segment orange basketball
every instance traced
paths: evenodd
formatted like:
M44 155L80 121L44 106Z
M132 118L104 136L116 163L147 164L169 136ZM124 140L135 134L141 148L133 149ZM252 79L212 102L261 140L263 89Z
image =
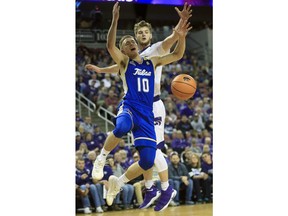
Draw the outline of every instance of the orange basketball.
M180 74L173 79L171 83L171 90L174 96L181 100L186 100L190 98L195 94L197 86L196 82L194 79L194 78L189 75L185 74Z

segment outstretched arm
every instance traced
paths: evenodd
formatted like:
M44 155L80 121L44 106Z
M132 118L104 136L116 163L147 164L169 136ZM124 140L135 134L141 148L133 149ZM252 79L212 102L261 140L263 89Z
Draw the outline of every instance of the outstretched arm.
M119 66L116 64L114 64L114 65L102 68L99 67L95 65L90 64L86 64L88 65L85 65L85 69L96 72L97 73L117 73L119 70Z
M113 7L113 13L112 11L113 16L110 28L109 29L107 37L107 42L106 44L108 51L110 54L112 58L117 64L117 65L121 65L119 64L128 58L128 57L121 52L116 46L116 35L117 27L119 16L120 6L117 5L120 3L116 2Z
M187 2L185 2L184 6L182 11L180 11L176 6L175 8L180 18L178 23L175 28L176 29L178 28L182 18L182 20L187 20L192 16L192 12L191 5L187 6ZM173 45L178 39L178 35L177 35L174 30L171 35L170 35L166 38L164 40L162 44L162 47L165 52L165 53L170 50Z
M186 44L186 36L188 31L192 29L192 27L190 27L190 23L186 21L181 21L179 27L180 28L174 29L175 33L178 34L179 38L178 42L173 52L163 56L155 56L151 58L152 61L154 65L154 67L156 67L160 65L164 65L169 64L182 58L185 50Z

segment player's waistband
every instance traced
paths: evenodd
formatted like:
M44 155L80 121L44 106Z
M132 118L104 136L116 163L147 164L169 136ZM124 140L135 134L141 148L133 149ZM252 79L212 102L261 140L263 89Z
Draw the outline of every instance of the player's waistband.
M156 95L156 97L155 95L153 101L156 102L160 100L160 95Z

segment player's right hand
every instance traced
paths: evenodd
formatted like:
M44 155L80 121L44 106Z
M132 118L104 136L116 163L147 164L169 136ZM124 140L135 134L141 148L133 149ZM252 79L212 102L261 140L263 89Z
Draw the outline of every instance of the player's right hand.
M96 66L91 64L87 64L86 66L85 64L85 69L87 70L94 71L98 73L100 73L100 68Z

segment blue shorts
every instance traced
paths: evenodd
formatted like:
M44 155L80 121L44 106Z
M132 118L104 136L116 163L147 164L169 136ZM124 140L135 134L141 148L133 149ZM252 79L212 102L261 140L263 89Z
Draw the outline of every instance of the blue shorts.
M152 107L143 106L143 104L141 104L129 101L124 100L120 102L118 111L117 116L121 115L122 111L123 113L127 113L131 116L132 126L132 131L134 139L134 143L135 147L144 146L156 147L157 142L156 141L156 137L154 125L154 115L152 109Z

